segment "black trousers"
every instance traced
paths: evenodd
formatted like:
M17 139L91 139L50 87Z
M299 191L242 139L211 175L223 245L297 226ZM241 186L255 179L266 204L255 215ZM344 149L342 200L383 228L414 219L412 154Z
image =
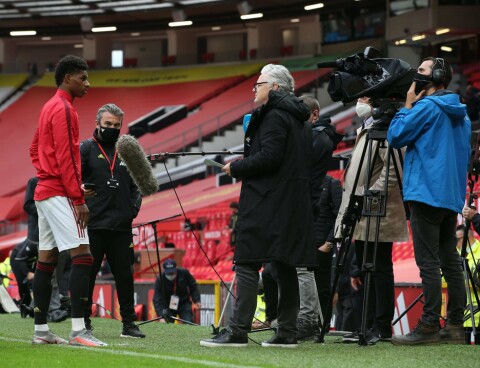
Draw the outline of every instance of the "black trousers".
M330 301L331 287L332 260L333 256L333 251L326 253L317 250L317 263L318 267L315 268L314 272L317 289L322 315L325 316L326 314L327 307Z
M391 324L394 314L394 281L392 255L393 242L379 242L377 247L376 268L370 278L370 291L369 289L370 298L368 306L369 316L367 316L367 328L375 327L381 334L387 336L392 333ZM359 269L362 270L364 246L366 242L355 240L355 246L356 258ZM373 251L373 242L368 242L369 251Z
M448 298L447 315L449 321L455 324L463 324L464 311L466 304L466 293L461 260L456 247L456 229L457 213L447 209L434 207L418 202L410 202L411 219L410 221L414 246L414 251L416 263L420 271L425 302L421 319L425 323L438 325L442 306L442 289L441 272L447 283Z
M278 300L278 286L276 281L274 280L272 272L272 263L266 263L262 272L262 278L264 290L265 302L265 313L267 322L271 322L277 318Z
M233 313L230 319L229 327L233 334L237 336L245 336L250 330L256 306L258 290L259 270L262 266L261 262L260 263L236 264L235 270L237 279L236 290L236 298ZM296 268L280 262L271 262L272 272L273 278L277 281L279 294L277 316L278 326L277 335L280 337L296 337L297 333L296 322L299 310L299 287Z
M132 246L132 236L131 232L125 232L106 230L88 230L91 251L94 261L91 268L90 281L89 297L85 313L85 318L91 315L92 300L96 277L100 269L103 260L105 255L115 280L117 295L120 307L120 312L123 323L136 321L136 314L134 308L134 293L133 270L134 251Z
M10 258L11 268L14 275L16 279L20 298L20 303L25 305L30 306L32 300L31 295L31 286L29 286L30 282L26 279L27 275L30 270L27 260L18 260L16 259L18 251L15 247L12 251Z

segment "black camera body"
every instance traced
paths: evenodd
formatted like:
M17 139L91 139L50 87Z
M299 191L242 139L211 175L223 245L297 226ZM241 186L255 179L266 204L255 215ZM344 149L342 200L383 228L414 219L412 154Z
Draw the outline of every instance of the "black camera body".
M364 53L359 53L331 62L322 62L317 64L318 68L331 67L335 67L336 71L331 74L327 91L333 101L341 101L345 104L353 101L361 97L370 97L372 101L384 99L388 99L394 101L405 101L407 93L412 83L413 77L416 72L409 64L404 61L399 59L383 58L370 58L374 55L379 55L379 51L371 47L367 47Z

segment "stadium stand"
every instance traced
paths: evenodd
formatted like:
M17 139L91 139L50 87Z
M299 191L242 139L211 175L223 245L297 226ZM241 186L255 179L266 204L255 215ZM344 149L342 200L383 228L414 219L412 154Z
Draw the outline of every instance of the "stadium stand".
M122 128L122 132L126 132L128 123L163 105L185 104L191 109L222 91L227 87L258 71L259 65L250 63L238 66L218 67L180 68L154 71L146 70L90 71L89 78L92 87L85 98L74 102L80 118L80 138L85 139L90 137L94 127L95 115L98 107L106 103L114 102L127 112L125 123ZM7 196L23 191L27 181L34 173L27 149L17 150L17 147L29 147L36 128L39 113L43 105L54 93L53 74L47 73L17 101L0 114L0 126L5 144L0 146L0 156L5 157L15 156L15 160L5 160L0 167L0 176L4 177L0 192L0 196ZM22 129L10 129L21 125Z
M20 73L16 74L2 74L2 77L0 79L0 105L13 94L23 85L27 82L28 74L24 73Z
M244 114L249 113L254 107L252 100L252 87L258 77L255 75L227 90L199 106L199 111L176 123L166 128L161 130L160 134L152 134L142 136L139 141L147 153L168 152L174 152L180 150L184 150L186 146L195 142L201 137L207 136L225 127L242 118ZM296 83L296 91L304 88L321 77L326 75L329 71L311 70L299 71L293 73Z

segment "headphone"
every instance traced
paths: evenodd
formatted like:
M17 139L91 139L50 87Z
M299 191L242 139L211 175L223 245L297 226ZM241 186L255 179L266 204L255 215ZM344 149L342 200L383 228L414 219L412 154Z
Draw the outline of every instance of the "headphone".
M443 58L435 58L432 67L432 81L434 85L438 86L440 85L444 85L445 81L446 73L445 66L445 62ZM437 67L435 70L435 67L438 63L440 66L440 68Z

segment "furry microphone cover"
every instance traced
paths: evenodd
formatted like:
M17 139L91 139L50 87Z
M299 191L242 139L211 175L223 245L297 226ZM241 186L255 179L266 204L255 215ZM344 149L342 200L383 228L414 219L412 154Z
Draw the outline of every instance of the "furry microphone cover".
M156 193L158 190L158 183L153 173L152 167L147 158L142 148L136 139L130 135L122 135L117 141L116 146L119 156L126 165L131 176L143 196L147 196Z

